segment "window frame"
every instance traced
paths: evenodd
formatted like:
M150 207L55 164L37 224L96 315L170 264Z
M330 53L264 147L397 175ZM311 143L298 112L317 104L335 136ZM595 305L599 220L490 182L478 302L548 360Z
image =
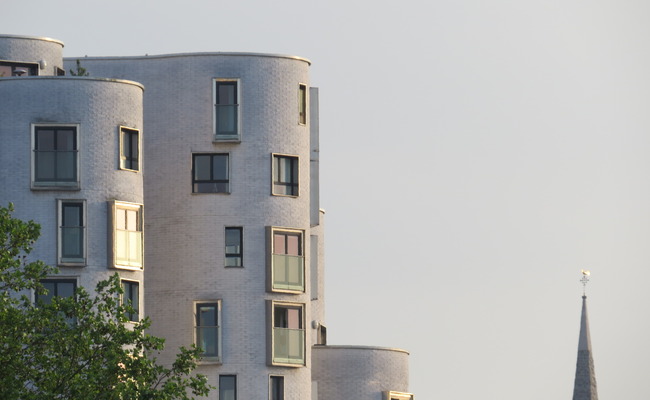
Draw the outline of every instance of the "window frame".
M87 266L87 214L86 199L57 199L57 265L62 266ZM80 228L82 237L81 238L81 249L82 257L64 257L64 245L65 243L63 231L65 227L73 227ZM64 225L64 209L65 205L78 205L81 209L80 211L81 225L75 226L70 226Z
M244 248L243 237L243 227L239 226L226 226L224 229L224 266L227 268L244 268L243 257ZM236 252L230 253L228 251L228 231L230 230L239 232L239 253L234 253ZM239 259L239 265L229 265L228 260L229 258L234 259Z
M267 362L269 366L280 366L297 368L306 366L307 358L306 344L305 313L305 303L289 302L283 301L267 300ZM302 344L300 351L302 358L295 358L296 362L287 361L290 357L280 359L280 357L276 357L276 344L278 341L276 335L276 329L286 329L300 332L299 337ZM299 321L299 328L279 327L275 326L277 322L275 317L277 308L294 309L300 310ZM289 336L291 332L287 332L287 339L291 340ZM291 345L287 343L287 348Z
M73 283L73 298L76 294L76 291L79 286L77 277L65 277L57 278L48 277L39 280L40 284L49 283ZM39 296L34 290L34 304L38 306L39 300ZM57 293L51 295L51 297L58 297ZM58 290L58 285L54 288ZM48 302L43 304L49 304Z
M271 226L267 228L267 291L272 292L296 294L301 294L305 292L306 288L306 271L305 266L306 262L305 249L305 231L301 229ZM277 271L281 266L277 265L277 257L273 256L291 256L300 258L297 274L299 274L292 288L287 278L287 284L283 287L280 285L276 284L276 277ZM285 252L279 253L275 247L275 238L276 234L283 234L286 236L299 236L299 255L288 254ZM290 265L287 259L285 266L284 276L288 277L288 275L297 273L289 270Z
M269 400L284 400L284 376L280 375L269 375ZM279 382L280 385L279 388L278 396L274 397L276 387L274 386L274 382Z
M192 194L231 194L231 157L229 152L218 152L216 153L192 153L192 164L191 168L192 180ZM210 156L210 175L211 179L207 180L196 180L196 164L195 157ZM226 166L227 170L227 179L214 179L213 173L214 157L217 156L226 156L227 160ZM212 184L216 185L221 184L226 184L226 191L196 191L195 189L197 184Z
M141 156L142 152L141 150L142 146L141 139L141 130L124 126L119 126L119 169L122 170L136 172L140 172L142 163ZM135 161L137 162L137 168L129 168L128 163L132 167L134 162L133 157L133 152L131 147L131 154L129 155L124 154L123 149L124 151L125 136L130 136L135 134L137 137L137 152Z
M271 182L271 194L275 196L290 197L299 197L300 193L300 157L297 155L293 155L277 153L272 153L271 162L271 169L272 173ZM291 167L291 181L287 182L282 181L280 175L279 166L280 160L284 159L291 159L290 169ZM290 194L276 192L276 186L285 187L290 187L292 193Z
M80 190L80 153L81 143L80 124L52 123L31 123L31 190ZM45 129L50 128L55 131L70 129L74 130L74 150L69 150L75 153L73 165L74 169L74 178L69 180L62 180L56 177L50 180L39 178L37 169L39 160L37 145L38 145L37 136L37 132ZM59 152L59 150L51 150L54 152Z
M298 89L298 125L307 125L308 103L308 92L307 85L299 82Z
M141 286L139 281L127 279L121 279L121 285L123 292L121 296L121 301L122 305L126 305L125 302L125 297L127 293L126 286L131 286L129 293L130 295L128 299L129 303L133 309L135 313L125 313L130 322L134 323L138 323L140 320L140 299L142 298L141 293L140 286ZM133 300L133 286L138 287L137 294L137 298L135 303Z
M109 215L110 218L109 223L110 241L109 264L110 268L133 270L143 270L144 266L144 232L143 205L139 203L133 203L115 200L109 202L109 206L110 210ZM136 222L138 229L134 230L125 229L124 231L131 232L139 232L139 255L140 261L132 263L123 263L118 260L117 237L117 211L121 209L131 211L137 211Z
M383 394L383 400L414 400L414 395L411 393L402 392L396 391L384 391Z
M222 398L222 393L221 389L224 385L222 383L222 378L232 378L234 382L234 399L232 400L237 400L237 375L235 374L219 374L219 383L218 387L219 395L219 400L225 400L223 399Z
M213 142L241 142L241 125L242 121L241 114L241 80L238 78L213 78L212 83L212 101L213 105L212 109L213 115ZM218 129L218 112L217 110L220 105L234 105L236 110L235 125L236 123L235 133L227 134L219 134ZM220 84L229 85L234 85L235 87L234 93L235 97L234 103L228 103L224 104L218 103L218 87Z
M22 62L18 62L7 60L0 60L0 66L9 67L13 70L11 72L13 77L28 76L39 76L40 67L39 63ZM29 70L29 73L26 75L14 75L16 68L25 68ZM0 76L2 78L10 76Z
M198 328L206 325L199 325L199 309L204 306L213 306L217 314L216 317L216 321L217 325L215 326L217 339L215 344L217 353L216 355L205 355L205 353L201 353L201 363L222 364L222 322L221 324L222 316L222 302L221 298L216 300L202 300L193 302L193 327L194 325L193 334L193 343L198 347L200 347L199 340Z

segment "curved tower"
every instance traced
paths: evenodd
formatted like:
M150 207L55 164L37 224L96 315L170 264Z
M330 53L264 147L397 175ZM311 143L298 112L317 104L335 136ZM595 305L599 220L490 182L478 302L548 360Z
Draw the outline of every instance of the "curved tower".
M82 65L93 75L133 79L145 84L145 115L147 134L143 143L147 158L145 178L147 285L147 312L153 322L151 333L165 338L169 350L195 343L205 351L198 372L207 375L224 399L269 399L269 393L283 393L284 398L309 399L312 391L311 346L317 342L322 320L322 304L319 246L321 240L320 213L318 206L318 131L310 125L316 115L309 103L316 101L317 91L309 88L309 61L300 57L244 53L200 53L120 58L83 58ZM162 360L172 361L168 353Z
M32 219L41 225L41 238L37 241L31 257L59 267L60 273L44 281L51 295L71 295L74 288L80 285L92 290L98 282L118 271L136 309L143 311L144 303L139 295L143 285L142 208L144 187L139 165L139 140L143 122L142 103L143 87L137 83L121 80L56 76L62 72L61 42L45 38L0 36L0 71L6 72L0 79L0 137L2 141L0 148L0 204L15 203L15 217L27 220ZM135 322L139 315L131 315Z

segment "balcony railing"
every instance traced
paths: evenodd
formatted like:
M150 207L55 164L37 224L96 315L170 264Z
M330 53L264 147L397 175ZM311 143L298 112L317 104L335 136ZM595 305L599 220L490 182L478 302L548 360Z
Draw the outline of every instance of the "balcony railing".
M136 231L116 230L115 247L115 264L129 266L138 267L142 266L142 231Z
M77 150L60 151L48 150L35 150L35 183L67 182L76 182L77 178Z
M79 261L84 259L84 227L74 226L60 226L62 243L61 246L61 257L63 262L68 261Z
M275 254L273 256L273 289L299 291L304 291L304 257L300 256L283 255Z
M221 326L195 326L196 345L203 350L202 357L215 359L220 357L221 349L220 339L221 337Z
M273 328L273 363L290 364L297 364L301 365L305 363L304 353L305 343L305 331L302 329L278 328Z

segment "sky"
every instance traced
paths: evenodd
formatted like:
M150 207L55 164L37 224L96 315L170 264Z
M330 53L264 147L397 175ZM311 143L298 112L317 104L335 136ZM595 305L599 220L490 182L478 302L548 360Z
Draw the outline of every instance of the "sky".
M650 396L650 308L645 274L650 263L650 37L650 3L643 0L438 0L424 1L198 0L31 1L7 2L0 7L0 33L52 37L65 42L64 56L136 55L202 51L240 51L298 55L312 60L311 84L320 88L321 206L326 210L326 321L329 344L356 344L403 348L410 352L410 389L419 400L446 399L545 400L571 398L576 361L582 289L580 269L593 272L587 290L591 335L600 399L647 400Z

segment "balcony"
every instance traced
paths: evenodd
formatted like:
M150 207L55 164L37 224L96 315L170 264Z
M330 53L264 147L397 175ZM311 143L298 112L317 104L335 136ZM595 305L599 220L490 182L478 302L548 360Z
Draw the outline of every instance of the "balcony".
M283 290L304 292L305 288L304 279L304 257L300 256L283 255L275 254L274 253L272 263L273 261L273 283L272 288L275 290Z
M304 351L305 347L305 333L304 329L277 328L273 328L273 363L283 364L304 365L305 363Z

